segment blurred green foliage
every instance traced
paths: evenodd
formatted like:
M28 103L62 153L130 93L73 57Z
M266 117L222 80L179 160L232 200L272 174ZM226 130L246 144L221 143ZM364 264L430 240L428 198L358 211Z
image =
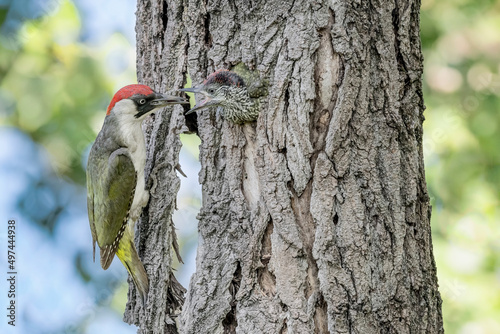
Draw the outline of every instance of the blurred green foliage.
M16 200L18 212L8 212L8 216L16 214L22 224L32 230L32 234L24 233L24 240L37 245L40 250L40 258L48 251L53 251L51 259L35 258L37 262L51 261L50 271L55 277L46 276L46 280L35 278L38 273L33 266L23 268L25 275L44 288L37 290L51 291L52 284L71 277L58 291L58 297L72 299L74 308L65 308L70 317L58 307L52 307L43 292L29 297L32 308L39 303L45 306L32 314L26 304L20 310L21 328L40 327L38 332L44 332L43 328L66 328L62 332L83 333L87 327L100 322L99 315L108 312L105 318L109 326L120 324L125 305L128 286L124 281L126 277L112 267L106 272L91 262L91 244L86 248L80 248L78 243L70 240L86 241L88 230L85 196L85 159L90 146L95 139L104 119L107 106L116 87L136 81L135 70L135 52L132 45L120 34L111 35L102 46L81 43L82 27L79 12L72 2L65 0L13 0L0 3L0 125L18 128L44 147L50 158L50 163L58 177L46 171L46 165L32 171L21 179L8 180L12 189L25 188ZM116 55L121 62L128 57L130 66L117 66ZM41 158L33 153L33 165L42 164ZM6 173L9 166L2 166L2 177L16 175ZM76 235L64 235L60 230L78 231ZM41 244L34 236L38 233L46 237ZM25 286L19 300L24 299L30 286ZM26 16L18 16L16 10L22 12ZM68 305L61 301L55 301L59 305ZM4 147L15 143L3 142ZM64 264L75 264L73 269ZM60 319L53 323L49 319ZM81 187L73 187L74 182ZM22 170L17 176L23 176ZM55 295L49 295L53 301ZM34 332L28 328L25 332ZM40 233L39 226L44 228Z
M53 166L59 175L66 176L80 184L86 183L82 157L89 144L94 140L104 118L106 108L113 90L113 82L107 74L99 51L79 42L80 22L77 10L71 2L64 1L55 15L27 22L19 33L19 46L0 44L0 121L5 125L15 126L31 136L37 142L41 143L50 153Z
M445 328L448 333L500 333L500 214L499 209L500 187L500 2L491 0L478 1L466 0L422 0L421 33L425 59L424 82L424 94L427 107L424 128L424 150L428 184L433 206L432 224L434 248L442 297ZM120 36L114 36L103 49L96 49L79 42L80 24L78 13L72 3L64 0L56 14L27 23L20 33L20 47L10 48L0 44L0 124L16 126L48 149L56 172L83 185L85 180L82 158L101 127L107 105L115 88L113 82L129 83L134 80L133 67L114 77L108 68L110 48L132 49ZM197 141L191 136L183 136L183 140L194 155ZM5 11L0 10L0 24L5 18Z
M496 1L448 0L444 1L424 0L422 4L421 29L425 60L424 75L424 96L427 107L424 128L424 150L428 185L433 205L432 223L434 248L443 303L443 312L446 333L500 333L500 148L500 3Z

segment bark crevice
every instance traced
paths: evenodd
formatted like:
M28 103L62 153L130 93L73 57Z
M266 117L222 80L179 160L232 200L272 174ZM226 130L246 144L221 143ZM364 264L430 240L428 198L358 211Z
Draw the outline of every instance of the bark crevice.
M231 294L232 298L230 304L231 308L224 319L222 323L224 330L224 334L232 334L236 333L236 329L238 325L236 315L236 304L237 306L236 297L238 293L241 284L242 272L240 263L238 261L236 269L233 275L233 279L230 285L229 290Z
M261 244L260 259L259 259L262 265L257 270L257 277L259 286L262 291L266 296L271 297L275 296L276 292L276 278L274 274L270 271L268 265L270 261L273 254L272 247L271 236L273 232L274 226L271 220L267 225L266 229L263 234Z

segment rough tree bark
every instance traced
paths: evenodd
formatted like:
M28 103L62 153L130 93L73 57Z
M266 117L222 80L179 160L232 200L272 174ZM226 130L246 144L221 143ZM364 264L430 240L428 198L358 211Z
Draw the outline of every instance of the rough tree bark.
M202 111L197 118L197 126L188 126L201 137L200 154L203 203L199 218L199 242L196 271L183 302L182 291L170 269L174 240L171 217L179 182L175 172L180 146L178 132L187 131L180 107L161 113L146 125L149 140L148 173L154 180L153 196L140 224L139 251L143 257L153 290L145 312L133 297L127 306L126 320L138 324L144 333L443 333L441 306L431 242L429 197L426 188L422 150L423 103L421 81L423 63L419 34L419 0L370 1L242 0L217 1L174 0L138 0L137 27L138 80L164 91L182 87L188 72L194 83L199 83L212 71L244 64L255 75L268 82L268 95L261 98L261 114L256 123L241 126L224 121L218 111Z

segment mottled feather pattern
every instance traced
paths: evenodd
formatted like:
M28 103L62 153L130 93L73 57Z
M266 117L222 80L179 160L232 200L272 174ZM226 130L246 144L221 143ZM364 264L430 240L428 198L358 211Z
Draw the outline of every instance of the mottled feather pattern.
M246 88L231 86L227 87L220 87L219 90L226 90L216 94L225 94L226 98L223 104L223 117L228 120L235 123L240 124L254 121L258 118L260 107L258 100L252 100L249 96Z
M223 109L221 114L226 119L234 123L240 124L255 121L258 117L260 109L259 101L251 99L248 93L244 80L236 73L225 69L221 69L209 75L203 84L205 91L214 90L214 92L209 94L215 99L220 101L219 105Z

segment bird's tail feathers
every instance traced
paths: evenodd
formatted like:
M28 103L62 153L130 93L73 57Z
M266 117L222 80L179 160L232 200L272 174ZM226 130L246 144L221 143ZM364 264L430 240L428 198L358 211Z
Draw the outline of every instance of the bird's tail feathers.
M108 245L100 248L100 262L103 269L106 270L108 269L112 262L115 254L115 250L113 249L112 245Z
M128 272L132 278L136 287L138 291L144 306L146 305L149 288L149 283L146 271L139 257L132 238L128 233L127 235L123 237L119 245L116 253L118 257L126 268Z

